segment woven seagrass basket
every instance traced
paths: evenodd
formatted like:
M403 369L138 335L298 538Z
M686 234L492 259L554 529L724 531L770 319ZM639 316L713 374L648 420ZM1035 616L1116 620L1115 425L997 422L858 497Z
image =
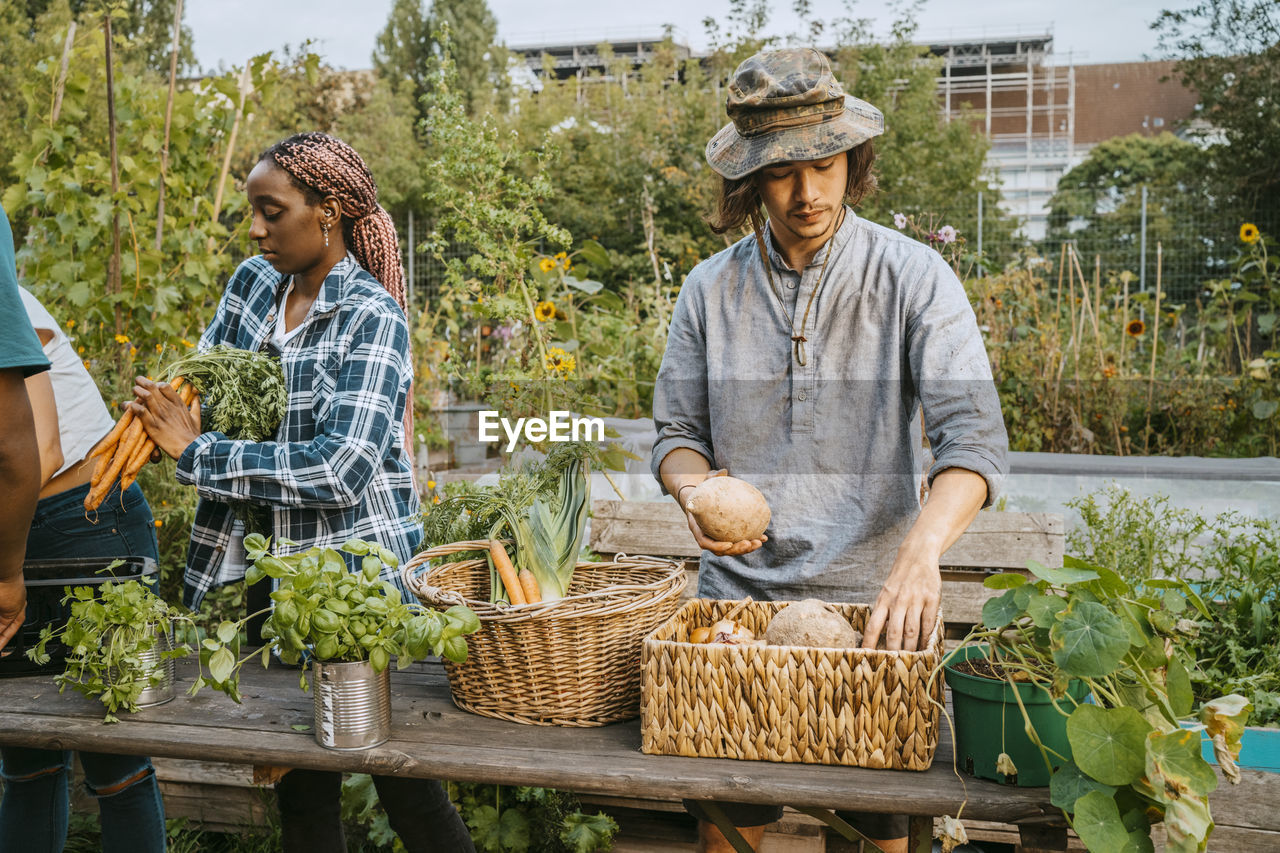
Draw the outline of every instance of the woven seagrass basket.
M485 559L470 559L433 566L430 561L462 552L484 551L488 542L468 540L422 551L401 570L407 586L425 605L441 610L462 603L478 615L482 628L467 638L469 653L464 664L445 663L453 699L459 707L478 714L528 724L570 726L596 726L633 718L639 714L641 641L675 612L687 581L681 563L653 558L620 556L614 562L579 562L568 594L563 599L519 606L489 603L489 568Z
M696 599L688 601L670 620L643 641L642 748L644 753L858 766L879 769L925 770L930 766L939 740L939 704L944 696L941 676L929 681L943 654L941 620L936 624L928 650L915 652L690 643L692 629L713 624L742 602ZM734 618L761 637L774 615L790 602L748 602ZM833 605L861 632L871 611L867 605L839 604Z

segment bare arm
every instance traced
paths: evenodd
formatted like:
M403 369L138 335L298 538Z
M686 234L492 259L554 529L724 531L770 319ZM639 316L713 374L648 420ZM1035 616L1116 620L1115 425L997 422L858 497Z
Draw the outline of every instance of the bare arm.
M685 499L692 488L712 476L724 476L728 474L727 470L712 471L708 460L695 450L678 446L664 457L659 466L659 472L664 486L681 508L685 509ZM761 547L768 537L737 542L721 542L710 539L701 530L692 514L686 510L686 519L698 545L704 549L721 556L735 556L751 552Z
M876 602L864 633L864 648L875 648L883 631L886 649L915 651L926 646L940 607L941 584L939 563L942 554L963 534L986 500L987 484L983 477L974 472L959 468L948 468L935 477L926 503L898 550L895 562Z
M40 470L40 486L44 487L65 462L60 441L60 432L53 388L49 370L28 377L25 381L26 390L32 412L39 450Z
M26 597L22 569L27 537L40 486L40 469L34 421L22 373L19 369L0 370L0 408L5 414L0 420L0 482L5 485L0 490L0 650L15 636L24 621Z

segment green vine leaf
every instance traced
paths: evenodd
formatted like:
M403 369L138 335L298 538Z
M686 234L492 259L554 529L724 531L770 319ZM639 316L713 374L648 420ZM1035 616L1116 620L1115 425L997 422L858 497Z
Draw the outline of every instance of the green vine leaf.
M1103 709L1096 705L1082 704L1073 711L1067 721L1067 732L1074 760L1079 769L1092 778L1106 785L1118 786L1132 784L1143 774L1147 753L1145 738L1152 728L1139 712L1129 707Z
M1120 619L1105 606L1098 603L1073 599L1050 630L1050 639L1054 662L1071 675L1087 678L1107 676L1115 670L1130 647L1130 637Z

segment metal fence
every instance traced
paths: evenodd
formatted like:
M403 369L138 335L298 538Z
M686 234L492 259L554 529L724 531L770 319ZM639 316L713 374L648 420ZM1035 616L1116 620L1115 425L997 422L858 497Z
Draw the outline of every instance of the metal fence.
M992 210L991 200L978 191L973 199L977 233L965 236L984 259L989 271L1036 256L1056 266L1063 243L1070 243L1090 275L1096 262L1104 273L1132 272L1140 290L1154 289L1158 273L1162 291L1173 301L1193 301L1209 280L1229 278L1245 245L1240 238L1241 226L1249 220L1269 236L1277 233L1276 222L1251 220L1248 215L1185 188L1142 185L1122 190L1055 193L1046 217L1023 223L1020 231L1011 230L1008 218Z

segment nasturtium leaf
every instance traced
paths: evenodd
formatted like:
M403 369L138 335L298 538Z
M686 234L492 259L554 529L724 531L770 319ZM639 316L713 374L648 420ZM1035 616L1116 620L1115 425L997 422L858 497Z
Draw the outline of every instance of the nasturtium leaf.
M235 666L235 658L232 652L226 648L222 648L212 654L209 662L210 676L216 682L225 682L231 675Z
M1207 797L1182 797L1165 802L1164 822L1166 834L1165 853L1198 853L1206 848L1206 841L1214 826L1210 811Z
M216 651L222 647L216 640L206 637L201 644L203 648L211 652Z
M1050 780L1050 788L1051 804L1066 811L1070 812L1074 810L1074 805L1079 798L1092 791L1100 791L1110 798L1114 794L1115 788L1097 781L1084 774L1073 761L1069 761L1056 770Z
M1028 561L1027 567L1034 575L1055 585L1059 586L1085 582L1097 579L1099 575L1092 567L1088 568L1065 567L1059 568L1049 568L1035 561Z
M220 642L225 643L230 643L235 639L238 633L237 626L229 621L223 621L218 625L217 632L217 637Z
M984 586L990 589L1009 589L1021 586L1027 583L1027 579L1024 575L1017 573L1001 573L986 577L983 582Z
M1048 629L1054 625L1057 617L1067 606L1066 600L1059 595L1047 594L1033 595L1027 604L1026 611L1036 627Z
M1122 707L1105 709L1096 705L1083 704L1076 707L1067 720L1067 732L1074 760L1080 770L1097 781L1113 786L1128 785L1143 774L1146 754L1146 736L1153 729L1139 712L1130 707Z
M1201 752L1201 737L1198 731L1179 729L1172 732L1164 733L1156 731L1148 735L1146 753L1146 774L1153 784L1162 785L1166 791L1177 791L1181 795L1206 796L1218 787L1218 778L1212 767L1203 759Z
M1166 672L1166 688L1168 695L1170 707L1177 718L1181 719L1189 715L1193 707L1194 701L1191 682L1187 669L1179 656L1175 653L1170 657Z
M1050 630L1050 640L1054 662L1070 674L1080 677L1103 677L1113 672L1129 648L1130 638L1121 621L1103 605L1086 601L1072 600Z
M989 599L983 604L982 611L983 623L987 628L996 629L1003 627L1011 622L1021 613L1021 609L1016 602L1014 596L1017 589L1013 588L995 598Z
M1111 569L1101 566L1091 566L1084 564L1077 568L1088 568L1098 573L1098 579L1089 584L1090 588L1099 593L1100 597L1113 598L1127 594L1130 590L1130 584L1120 575ZM1071 566L1071 562L1067 562L1066 566Z
M1117 853L1153 853L1154 847L1147 829L1130 830L1121 817L1115 799L1103 792L1095 791L1084 795L1077 801L1073 827L1088 850L1105 851Z

